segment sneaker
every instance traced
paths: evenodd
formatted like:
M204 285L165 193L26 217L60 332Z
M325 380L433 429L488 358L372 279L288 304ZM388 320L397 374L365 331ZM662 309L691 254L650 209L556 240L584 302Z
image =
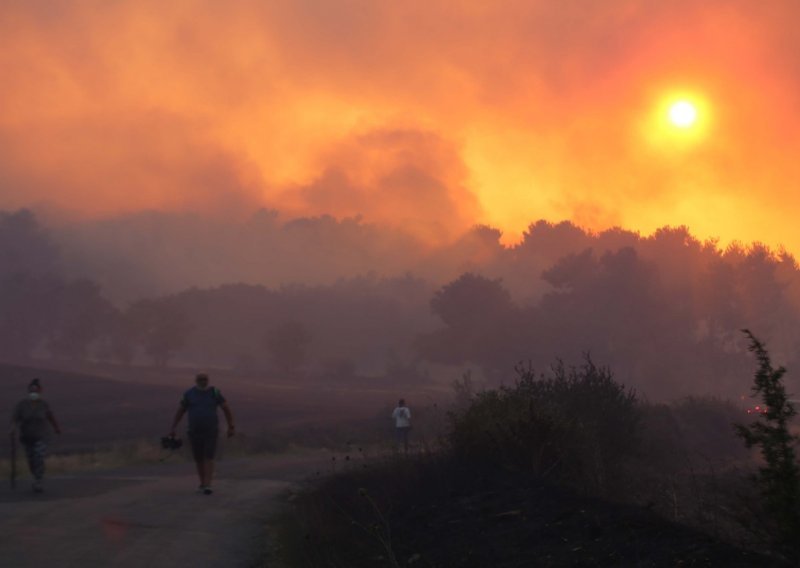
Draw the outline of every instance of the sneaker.
M32 489L34 493L42 493L43 491L43 485L41 481L42 480L35 480L32 485Z
M203 493L206 495L211 495L213 492L212 488L210 486L206 486L203 490Z
M201 485L199 485L196 491L196 493L201 494L203 494L205 489L205 486Z

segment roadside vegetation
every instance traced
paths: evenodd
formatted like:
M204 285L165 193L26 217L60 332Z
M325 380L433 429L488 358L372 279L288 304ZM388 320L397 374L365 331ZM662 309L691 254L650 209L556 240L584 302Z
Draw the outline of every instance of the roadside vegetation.
M136 440L116 443L90 451L63 453L54 452L46 458L46 466L48 475L110 469L126 466L160 462L170 456L154 442L145 440ZM18 442L17 451L17 476L23 480L28 479L30 475L25 462L24 452ZM10 472L10 462L7 458L0 461L0 477L8 479ZM181 453L179 457L171 459L185 459Z
M593 565L790 566L796 561L796 501L796 462L786 451L795 441L788 431L791 415L779 397L761 401L768 410L752 415L756 424L769 425L779 405L784 419L773 431L759 426L733 428L747 416L741 406L716 398L686 398L670 404L650 404L615 379L611 370L586 358L574 368L559 361L546 373L537 373L527 365L517 366L518 380L511 386L477 391L468 376L456 384L454 403L438 435L417 430L417 450L410 455L387 454L369 460L348 450L341 459L343 471L316 479L299 493L291 494L284 516L274 525L279 536L271 558L295 567L473 567ZM771 375L774 389L783 375L765 367L766 349L760 343L758 376ZM776 464L769 456L779 454L793 463ZM737 433L764 455L749 450ZM778 452L772 444L779 439L785 443Z
M341 456L333 459L324 473L338 472L349 464L344 455L351 454L361 460L389 454L392 450L389 440L392 432L385 418L391 412L391 407L387 405L370 414L365 412L353 418L339 417L313 422L267 424L260 430L239 432L232 438L220 437L217 456L219 462L244 457L278 455L309 451L330 451L333 456ZM192 462L188 440L184 432L178 433L184 445L176 451L162 449L156 429L151 437L114 440L113 435L123 435L131 430L127 422L123 427L113 423L107 428L108 438L96 443L76 443L64 435L57 437L52 434L46 465L48 475L66 474L113 469L123 467L165 463ZM447 417L438 404L432 401L415 413L415 423L420 431L417 440L419 446L430 450L440 446L441 435L445 430ZM8 436L0 453L0 479L7 480L10 474L9 441ZM17 475L20 481L28 480L29 475L22 446L17 441Z
M52 444L46 463L48 475L115 469L121 467L180 462L192 462L188 440L182 435L183 445L179 450L163 449L157 439L137 439L101 444L92 449L61 452L58 443ZM343 446L346 439L351 438L356 429L364 429L363 421L349 425L345 424L339 427L305 426L298 428L278 430L254 434L240 433L230 439L221 438L218 448L218 462L242 457L259 456ZM20 480L28 479L29 475L23 450L17 441L17 475ZM10 475L10 460L4 456L9 455L6 448L0 461L0 479L8 479Z

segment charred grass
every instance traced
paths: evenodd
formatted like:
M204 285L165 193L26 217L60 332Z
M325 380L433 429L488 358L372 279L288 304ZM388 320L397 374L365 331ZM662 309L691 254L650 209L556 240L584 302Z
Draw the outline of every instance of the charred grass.
M279 554L288 567L345 567L414 566L427 567L616 566L790 566L781 559L764 555L763 551L742 549L726 539L683 523L683 519L667 520L656 508L599 498L544 478L491 467L480 469L450 457L422 455L406 458L398 457L330 476L291 496L290 504L280 523Z
M742 410L718 399L688 399L669 405L645 404L591 362L580 369L557 369L554 377L523 375L516 387L469 394L469 403L451 413L449 428L440 448L419 448L410 456L395 454L367 460L347 458L345 471L312 480L306 488L290 496L283 518L277 523L279 550L272 555L292 567L433 567L442 568L544 566L789 566L795 564L773 547L759 497L748 477L758 464L736 440L732 425Z

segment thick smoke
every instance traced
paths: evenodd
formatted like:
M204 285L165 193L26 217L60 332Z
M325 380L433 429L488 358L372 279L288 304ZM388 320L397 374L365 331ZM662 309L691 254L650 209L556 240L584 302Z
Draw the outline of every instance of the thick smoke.
M531 219L569 220L598 231L615 225L650 232L663 225L687 224L698 235L800 246L790 227L798 151L796 108L799 76L795 3L785 0L764 6L742 0L718 5L694 0L671 2L466 2L456 11L446 2L373 3L347 2L244 1L223 8L212 3L131 1L99 3L86 0L55 8L46 2L6 2L0 20L6 55L0 61L0 207L47 206L94 218L146 210L212 213L240 219L262 205L299 215L362 216L368 223L413 228L428 240L446 238L477 222L502 228L506 243L520 237ZM684 145L660 137L653 120L662 98L685 90L705 100L707 132L700 143Z

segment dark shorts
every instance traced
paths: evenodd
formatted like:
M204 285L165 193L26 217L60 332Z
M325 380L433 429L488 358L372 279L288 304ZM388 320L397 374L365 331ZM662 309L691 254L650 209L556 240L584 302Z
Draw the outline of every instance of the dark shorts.
M218 430L204 430L202 431L189 431L188 436L190 441L193 457L195 461L213 460L215 456L217 444L218 434Z
M396 437L398 442L407 443L408 441L409 434L411 427L407 426L408 427L396 427Z

